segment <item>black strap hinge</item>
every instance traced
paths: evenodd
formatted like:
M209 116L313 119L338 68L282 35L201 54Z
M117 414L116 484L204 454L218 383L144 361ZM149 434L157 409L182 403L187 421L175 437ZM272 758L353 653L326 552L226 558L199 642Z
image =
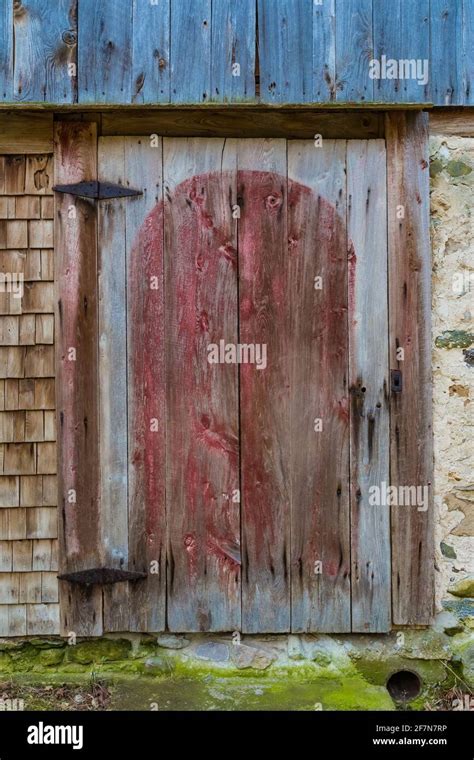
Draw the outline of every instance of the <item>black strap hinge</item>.
M104 200L108 199L142 195L142 191L107 182L91 181L65 185L57 185L53 186L53 190L57 192L64 193L97 200Z
M58 579L67 581L71 583L87 585L97 584L102 585L112 584L121 582L142 580L147 577L147 573L141 572L124 570L113 568L92 568L58 575Z

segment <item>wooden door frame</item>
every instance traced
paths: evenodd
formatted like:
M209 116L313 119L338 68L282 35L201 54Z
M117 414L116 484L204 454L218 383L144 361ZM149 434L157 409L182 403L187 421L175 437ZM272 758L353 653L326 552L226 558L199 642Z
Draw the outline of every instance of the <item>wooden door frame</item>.
M237 136L242 137L273 136L312 138L316 134L343 139L385 137L387 153L389 347L390 371L401 373L403 390L386 389L390 399L390 485L399 486L429 486L429 503L423 512L412 506L391 506L392 578L392 621L395 626L430 624L434 603L434 553L432 405L431 374L431 256L429 230L428 114L418 111L320 113L310 109L277 110L267 114L259 109L238 109L240 121L236 123L230 109L211 113L200 109L184 109L129 111L119 112L61 113L55 124L55 183L93 179L97 172L97 134L139 134ZM65 525L71 460L82 448L83 454L76 462L83 483L88 482L90 513L83 522L83 540L97 540L97 496L99 485L93 476L96 438L94 425L86 430L93 443L88 447L78 434L90 414L90 404L97 405L97 383L92 380L98 348L93 327L97 318L97 291L97 226L96 212L90 204L82 210L87 231L76 241L66 240L60 226L68 205L68 196L57 197L55 214L57 259L56 366L58 432L58 482L60 569L70 568L71 540ZM100 635L102 631L102 588L95 586L83 587L60 581L61 632L75 631L79 635ZM70 323L63 296L73 288L60 274L69 268L72 254L84 275L83 290L75 317L78 323ZM71 380L71 367L64 362L74 333L83 341L83 349L89 357L88 376ZM68 141L69 159L75 166L73 173L64 170L64 138L72 133L76 136Z

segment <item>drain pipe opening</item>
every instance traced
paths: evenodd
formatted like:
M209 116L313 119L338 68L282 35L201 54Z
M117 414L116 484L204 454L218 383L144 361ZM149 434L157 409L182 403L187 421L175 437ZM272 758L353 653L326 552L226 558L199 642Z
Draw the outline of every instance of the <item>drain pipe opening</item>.
M395 702L407 703L419 696L422 686L421 679L415 672L406 670L401 670L392 674L386 683L386 687L390 695Z

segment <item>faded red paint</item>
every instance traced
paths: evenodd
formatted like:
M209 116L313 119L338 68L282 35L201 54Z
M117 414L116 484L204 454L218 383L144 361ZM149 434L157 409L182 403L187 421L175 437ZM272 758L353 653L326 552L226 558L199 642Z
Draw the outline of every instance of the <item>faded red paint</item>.
M240 574L240 507L229 500L233 490L239 488L239 438L234 419L221 419L213 406L216 373L232 372L226 365L208 366L206 346L223 338L221 323L225 300L213 301L216 283L231 282L238 268L240 283L240 342L268 344L268 367L264 372L249 364L240 366L242 460L240 464L245 521L246 554L258 575L258 562L272 567L277 579L288 571L280 564L289 552L286 533L290 525L291 480L289 451L285 447L285 412L276 425L262 426L262 413L274 393L273 408L290 410L292 393L301 393L301 389L291 387L285 352L292 338L287 256L299 257L300 236L297 230L288 230L286 253L279 265L268 271L267 262L275 243L267 231L285 215L284 197L288 187L288 204L317 205L320 228L314 240L326 239L330 259L339 266L347 253L330 242L340 238L341 221L333 205L307 188L282 176L265 172L239 171L237 181L243 201L239 253L228 233L216 224L209 198L220 189L221 173L193 177L180 184L171 197L170 207L181 209L172 229L165 230L165 245L172 244L173 254L166 263L167 306L172 313L171 323L163 311L163 294L152 291L136 303L134 294L143 278L163 271L163 220L168 212L160 202L147 217L134 247L129 292L132 301L131 338L138 418L135 422L135 446L130 457L144 484L147 516L147 535L163 533L165 517L163 498L165 438L150 431L146 421L155 416L164 427L165 393L172 409L182 410L179 430L168 417L172 477L168 497L168 526L173 509L171 533L173 561L178 577L182 563L187 567L187 584L204 583L203 569L213 567L221 594L225 594ZM321 373L328 372L328 383L334 356L347 352L346 330L347 302L341 305L340 292L333 284L326 294L318 331L312 338L323 342ZM315 547L326 541L325 562L330 577L340 575L340 545L336 535L328 535L323 524L314 524ZM343 425L349 424L347 396L332 402ZM159 326L166 323L173 329L168 338L168 371L164 369L165 337ZM205 598L195 611L200 620L210 620ZM349 256L349 289L355 275L355 253ZM279 336L274 324L278 324L285 335ZM320 517L325 513L319 507L314 514ZM328 452L327 468L334 453Z

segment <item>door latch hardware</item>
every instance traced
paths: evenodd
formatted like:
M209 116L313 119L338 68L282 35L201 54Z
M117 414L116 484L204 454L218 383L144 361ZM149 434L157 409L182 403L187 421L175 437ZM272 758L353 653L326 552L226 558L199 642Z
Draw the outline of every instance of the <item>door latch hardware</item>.
M391 389L393 393L398 393L402 392L403 383L402 378L402 372L399 370L391 370Z

